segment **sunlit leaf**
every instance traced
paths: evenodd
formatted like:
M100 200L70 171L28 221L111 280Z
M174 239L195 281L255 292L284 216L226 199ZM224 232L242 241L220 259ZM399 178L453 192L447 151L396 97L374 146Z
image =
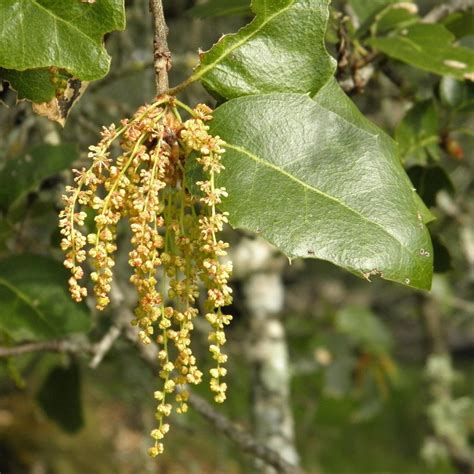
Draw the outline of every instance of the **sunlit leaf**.
M224 158L225 170L218 178L218 185L226 187L229 193L223 208L230 212L231 225L259 233L291 257L312 257L327 260L368 279L375 275L419 288L430 288L432 271L432 253L429 235L423 223L422 205L399 161L395 144L379 129L365 120L350 102L345 102L333 87L325 88L313 100L306 95L292 94L273 94L233 99L217 109L211 127L212 133L220 135L228 144Z
M335 63L326 51L324 40L328 16L328 0L278 0L271 2L264 0L254 0L252 7L256 15L252 22L237 33L226 35L207 52L201 55L201 62L191 78L195 80L200 79L207 88L216 95L229 99L245 95L273 92L315 92L321 88L333 74Z

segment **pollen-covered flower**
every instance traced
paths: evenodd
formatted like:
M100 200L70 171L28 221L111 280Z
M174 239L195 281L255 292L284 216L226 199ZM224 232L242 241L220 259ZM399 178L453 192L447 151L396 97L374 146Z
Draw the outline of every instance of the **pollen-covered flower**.
M200 313L198 302L200 284L208 291L203 313L210 324L209 349L216 365L210 372L210 387L217 402L224 402L227 385L222 380L227 371L223 366L228 357L221 351L227 339L224 330L233 317L224 314L222 308L232 302L232 291L229 285L232 264L221 260L227 253L228 244L217 238L228 219L227 213L220 213L217 208L227 196L225 188L216 186L216 176L224 169L221 160L226 145L219 137L211 136L206 122L212 119L212 109L201 104L195 108L190 119L183 122L176 107L188 108L172 97L162 96L154 104L141 106L131 118L122 120L119 127L103 127L100 143L90 147L88 153L89 166L75 170L74 185L66 187L63 209L60 214L61 247L66 254L65 265L71 273L69 284L73 300L80 301L89 295L82 279L89 268L97 308L102 311L109 303L120 222L125 220L130 230L130 249L127 257L131 270L130 281L136 289L137 303L131 324L137 327L138 339L144 344L157 344L161 389L155 391L157 427L150 433L154 443L148 453L154 458L164 450L162 440L170 428L166 420L174 409L179 413L187 413L189 396L188 385L201 383L203 376L190 346L195 323ZM184 172L186 161L192 151L206 178L195 183L202 193L199 197L193 195ZM119 141L120 151L114 158L111 148L113 141Z

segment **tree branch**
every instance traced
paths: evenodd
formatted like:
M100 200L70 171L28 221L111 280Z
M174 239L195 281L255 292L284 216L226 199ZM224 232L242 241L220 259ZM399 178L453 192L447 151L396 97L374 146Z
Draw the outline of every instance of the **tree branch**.
M162 0L150 0L149 7L153 17L154 37L153 41L154 51L154 65L157 96L162 94L169 88L168 72L171 67L171 55L168 48L167 39L168 29L165 21Z
M428 23L436 23L444 17L452 13L459 11L466 11L470 9L474 8L474 0L451 0L433 8L423 19L423 22Z
M49 352L68 353L91 352L92 350L89 346L78 344L68 340L52 340L48 341L34 342L12 347L0 347L0 358L3 358L22 355L37 352Z
M95 369L98 367L107 353L111 349L113 345L120 335L122 331L121 327L117 324L113 324L103 338L96 344L95 348L94 355L89 365L90 368Z
M289 474L302 474L302 471L296 467L291 465L281 457L277 451L271 449L264 445L257 442L249 432L245 431L213 408L207 401L191 392L188 402L200 415L211 423L216 429L224 434L244 451L251 454L275 469L278 473Z

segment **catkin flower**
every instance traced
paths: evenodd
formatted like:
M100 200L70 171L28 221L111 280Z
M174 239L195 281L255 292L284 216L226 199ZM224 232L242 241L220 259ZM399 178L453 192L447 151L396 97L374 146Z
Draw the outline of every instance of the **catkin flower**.
M67 186L64 198L64 209L60 212L61 246L66 255L64 264L70 271L69 285L73 300L80 301L87 296L87 289L81 282L85 274L87 256L91 269L90 276L98 310L102 310L108 305L112 282L119 225L124 219L129 223L131 248L127 257L132 273L130 281L136 289L137 303L131 324L136 326L139 340L145 344L157 344L161 388L155 391L157 427L150 432L153 444L148 453L154 457L164 452L163 439L170 428L166 420L174 409L179 413L187 413L189 396L188 385L201 383L203 376L191 347L195 319L199 317L198 299L200 284L206 287L205 317L212 328L209 334L209 349L216 366L210 370L210 387L217 402L224 402L227 385L221 380L227 372L224 366L228 356L222 352L226 339L224 330L233 317L224 314L222 308L232 302L232 291L228 283L232 272L232 263L220 261L227 253L228 244L217 238L228 219L227 213L220 213L217 208L227 196L225 188L216 186L216 177L224 168L221 161L226 145L219 137L210 135L206 122L212 119L212 110L201 103L193 111L173 97L161 96L154 104L141 106L131 118L122 120L119 127L104 127L98 144L90 147L88 154L89 166L75 170L74 186ZM206 178L195 183L201 192L199 197L192 194L184 171L187 159L193 153ZM177 106L193 114L189 120L182 122ZM121 152L114 158L111 147L117 140Z

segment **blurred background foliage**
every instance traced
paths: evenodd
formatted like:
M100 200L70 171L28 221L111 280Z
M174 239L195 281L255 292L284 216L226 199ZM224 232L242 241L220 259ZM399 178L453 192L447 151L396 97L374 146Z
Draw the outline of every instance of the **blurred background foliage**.
M292 414L295 420L296 444L303 466L309 473L350 474L402 473L406 474L471 472L474 438L473 388L474 384L474 182L474 84L418 67L389 52L374 54L370 46L375 32L387 32L390 39L414 21L409 9L387 10L388 0L333 2L327 44L331 54L339 59L338 79L364 114L398 140L402 160L413 184L437 218L430 226L435 249L435 276L431 293L419 292L377 279L370 284L322 261L278 262L285 288L285 302L281 315L290 356ZM0 96L6 107L0 107L0 294L1 302L0 337L3 346L24 340L56 338L81 331L95 341L110 327L110 317L98 316L86 306L72 305L58 282L63 280L58 247L57 213L63 185L70 180L69 166L83 157L88 146L96 141L101 127L128 115L154 95L151 23L146 1L127 0L127 31L106 36L106 46L113 59L110 75L91 85L73 110L64 129L33 114L26 102L15 105L15 94L5 86ZM253 462L193 412L175 419L164 456L156 463L146 458L147 434L153 423L154 378L126 341L119 340L98 369L90 370L82 357L30 354L18 358L0 360L0 469L1 473L242 473L254 470ZM197 61L197 49L207 50L224 32L234 31L248 22L251 14L247 0L169 1L165 3L173 65L169 78L174 85L188 76ZM229 333L229 400L220 409L247 428L252 429L253 370L248 356L250 324L244 293L246 275L237 273L234 284L237 295L233 313L237 317ZM474 48L474 12L453 13L440 20L461 45ZM201 86L194 84L182 94L187 103L213 102ZM256 237L228 230L236 249ZM443 2L417 1L421 17ZM38 326L36 315L44 313L59 324ZM11 296L12 285L23 297ZM125 273L126 261L117 268ZM205 386L197 390L207 397ZM198 334L205 341L205 331Z

